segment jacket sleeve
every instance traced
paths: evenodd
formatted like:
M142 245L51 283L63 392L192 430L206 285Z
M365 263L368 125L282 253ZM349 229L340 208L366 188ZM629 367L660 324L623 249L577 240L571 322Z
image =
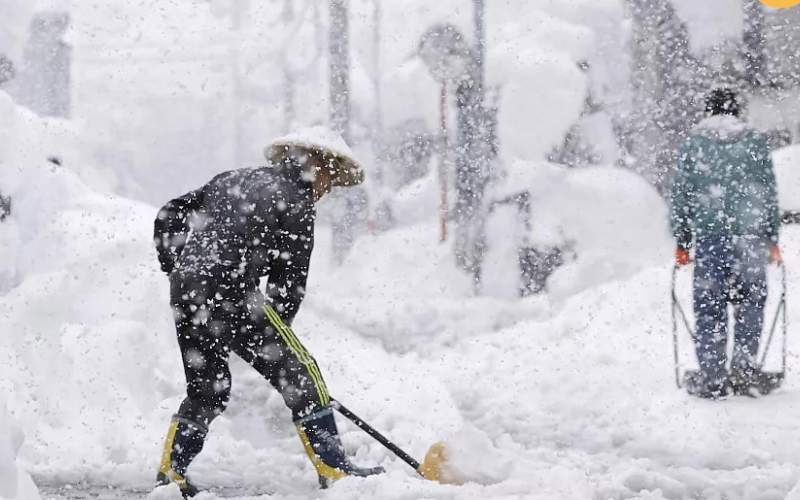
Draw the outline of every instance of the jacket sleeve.
M203 189L198 189L170 201L160 209L154 222L154 243L162 271L168 274L173 270L186 242L190 229L190 217L192 213L200 209L203 201Z
M671 189L670 204L670 221L673 235L678 246L688 250L692 245L692 225L695 187L693 183L694 157L691 142L686 142L680 149L675 173Z
M765 204L768 212L767 217L766 237L774 243L778 243L781 222L780 217L780 212L777 188L777 183L772 159L767 141L764 139L762 145L762 152L759 159L761 162L764 175L765 195Z
M313 245L314 218L313 213L309 213L300 219L282 228L276 236L278 251L272 260L268 274L266 290L267 299L280 315L282 320L290 325L298 311L305 294L306 285Z

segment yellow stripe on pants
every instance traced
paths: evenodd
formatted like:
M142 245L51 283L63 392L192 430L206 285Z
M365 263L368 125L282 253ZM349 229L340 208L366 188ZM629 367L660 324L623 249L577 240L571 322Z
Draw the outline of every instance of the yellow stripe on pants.
M321 404L326 406L330 401L330 397L325 383L323 379L319 368L314 359L296 336L288 325L283 321L275 310L268 304L264 306L265 314L276 331L301 363L305 366L316 388Z

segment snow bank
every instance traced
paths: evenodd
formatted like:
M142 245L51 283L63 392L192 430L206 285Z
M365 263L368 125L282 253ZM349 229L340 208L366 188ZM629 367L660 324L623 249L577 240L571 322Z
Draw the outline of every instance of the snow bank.
M141 449L157 454L157 438L141 439L142 428L160 434L168 411L161 408L162 400L180 393L180 367L165 354L177 350L171 337L153 334L172 328L163 275L158 271L151 246L152 207L94 191L72 169L45 161L43 152L33 146L61 141L80 155L80 147L70 142L59 121L43 120L18 108L0 91L0 104L9 114L14 143L0 145L0 187L13 199L12 214L0 225L9 238L3 241L3 253L13 258L3 264L5 274L14 278L4 285L0 309L0 352L4 358L0 368L0 391L8 394L9 410L19 419L28 437L19 456L33 473L78 480L88 473L75 468L74 456L84 456L97 478L126 467L149 471L151 461Z
M91 152L94 144L80 124L66 120L53 118L43 118L16 104L8 94L0 90L0 112L4 118L0 125L0 137L4 137L0 144L0 163L4 164L4 168L0 171L0 190L7 193L18 188L27 170L49 158L56 158L66 167L80 177L81 182L97 190L108 190L116 184L116 175L113 169L98 165L93 161Z
M782 210L800 210L800 146L795 145L779 149L773 152L772 156L774 164L780 206Z
M471 482L486 485L497 484L508 478L513 467L513 457L500 451L486 434L471 424L467 424L445 440L445 458L442 468L442 480L447 484L460 484Z
M716 492L731 498L752 498L761 490L785 494L796 482L798 452L790 433L800 407L793 381L784 392L759 401L739 399L717 404L693 400L673 388L668 327L668 260L645 266L657 253L648 240L663 229L647 192L623 171L596 169L564 172L542 168L531 187L554 192L548 203L588 235L582 253L599 259L621 248L595 236L626 220L633 227L618 237L635 240L644 255L633 274L577 291L555 305L540 297L512 302L471 295L471 283L453 268L450 247L439 244L434 219L361 240L340 269L330 266L330 229L319 227L307 299L293 327L317 358L333 394L419 459L431 444L444 438L453 452L450 466L468 481L459 487L423 481L363 433L340 419L345 444L357 464L382 463L390 473L365 480L345 479L324 495L330 498L464 499L473 498L713 498ZM41 256L42 271L26 267L22 282L0 302L0 330L13 333L0 337L0 388L10 394L9 406L29 435L19 459L32 473L52 481L77 481L145 488L149 487L167 420L182 396L180 365L166 299L166 284L157 271L149 240L151 208L94 192L66 173L47 168L30 173L35 192L21 192L30 204L42 203L49 216L25 221L32 229L20 238L25 253ZM206 448L190 471L202 486L236 487L292 499L317 497L316 481L279 396L245 364L233 360L233 397L228 411L214 423ZM797 235L787 234L785 256L791 269L798 262ZM591 205L593 187L604 186L601 195L623 205ZM605 208L609 213L591 223L579 219ZM165 489L150 498L175 498L173 490ZM627 219L620 206L644 219ZM46 250L46 243L65 252Z
M0 337L0 352L9 353L0 378L0 387L10 392L9 406L25 425L28 436L23 455L35 473L80 478L84 472L74 470L74 456L84 456L99 477L111 473L115 466L145 469L141 448L156 450L155 440L142 440L140 432L156 422L156 415L168 415L159 405L180 389L180 370L166 355L153 355L177 351L172 338L154 333L171 329L165 281L153 259L149 234L153 208L90 191L71 171L45 163L28 167L18 189L11 193L16 203L10 220L19 230L17 269L18 285L6 293L0 306L0 330L9 333Z
M503 154L510 158L541 160L551 148L560 143L569 127L579 116L588 89L586 76L577 68L577 62L587 58L594 36L590 29L542 12L542 7L529 2L506 0L502 2L490 2L487 13L488 39L487 73L491 84L499 86L498 132Z
M157 265L150 237L154 208L90 189L73 171L33 159L24 170L2 169L15 200L14 215L3 225L16 231L17 281L0 302L0 344L0 390L9 394L9 408L22 423L28 436L19 458L35 475L51 483L80 482L142 488L151 484L166 426L183 394L183 376L167 297L168 285ZM376 350L374 341L360 336L339 324L339 315L316 311L312 303L294 325L299 335L319 359L329 385L342 400L415 454L423 454L428 443L462 424L458 411L442 385L411 356L396 358ZM315 480L279 395L249 367L234 359L233 400L229 411L215 422L205 452L192 469L205 485L265 488L264 471L278 468L270 485L308 497L316 489ZM384 462L388 455L367 436L343 423L344 441L360 462ZM443 252L431 252L436 258L403 294L407 295L435 274L433 267L446 259ZM413 266L400 251L377 264L398 271ZM451 293L447 274L432 286L429 293ZM409 372L429 380L415 389L404 386ZM406 415L404 409L417 405L430 408L434 415ZM363 292L350 279L347 290ZM220 463L238 464L221 470ZM379 407L370 403L385 400Z
M36 500L40 498L36 487L28 474L22 470L17 463L17 455L24 438L23 434L19 426L9 415L4 400L0 397L0 500Z
M644 268L667 261L672 247L669 230L667 206L662 198L643 178L628 170L610 167L595 167L572 169L542 162L536 163L518 162L509 168L508 175L497 189L495 197L500 198L524 191L530 192L530 234L526 235L529 243L538 248L558 247L568 249L567 264L556 271L548 282L548 288L553 298L563 298L610 280L626 279ZM515 265L515 239L496 234L491 240L496 245L488 251L487 266L495 271L487 276L492 290L515 289L514 282L492 283L493 276L515 276L509 269ZM490 220L496 232L508 233L517 217L515 212ZM505 216L505 223L499 223L497 218ZM570 259L569 253L574 253L574 259Z

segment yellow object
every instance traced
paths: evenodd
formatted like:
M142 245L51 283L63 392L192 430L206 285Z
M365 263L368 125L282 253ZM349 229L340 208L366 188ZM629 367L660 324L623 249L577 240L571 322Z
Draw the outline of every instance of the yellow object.
M330 396L320 370L314 359L293 332L289 326L285 324L276 311L269 305L265 305L264 310L266 315L278 334L297 357L300 362L306 367L312 379L317 390L321 405L327 405L330 401Z
M800 0L761 0L763 4L769 7L774 8L787 8L795 6L800 4Z
M316 453L302 426L297 424L296 428L306 453L319 475L329 480L334 481L344 478L347 474L341 470L327 465Z
M174 445L175 436L177 432L178 424L177 420L173 419L170 424L164 445L159 472L165 475L169 480L178 485L181 490L185 489L187 485L186 479L172 469L172 457L171 457Z
M424 459L417 470L424 478L433 481L446 484L461 484L464 482L450 474L445 473L444 466L447 461L447 449L442 441L433 444L425 455Z

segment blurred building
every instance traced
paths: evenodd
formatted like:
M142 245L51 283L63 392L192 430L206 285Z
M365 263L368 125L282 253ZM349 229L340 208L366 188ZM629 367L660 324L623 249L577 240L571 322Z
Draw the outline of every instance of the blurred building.
M29 38L24 50L24 54L14 79L8 82L4 88L14 97L17 102L42 116L69 117L71 105L70 93L72 52L71 48L63 39L70 22L69 13L60 11L38 12L31 21Z

